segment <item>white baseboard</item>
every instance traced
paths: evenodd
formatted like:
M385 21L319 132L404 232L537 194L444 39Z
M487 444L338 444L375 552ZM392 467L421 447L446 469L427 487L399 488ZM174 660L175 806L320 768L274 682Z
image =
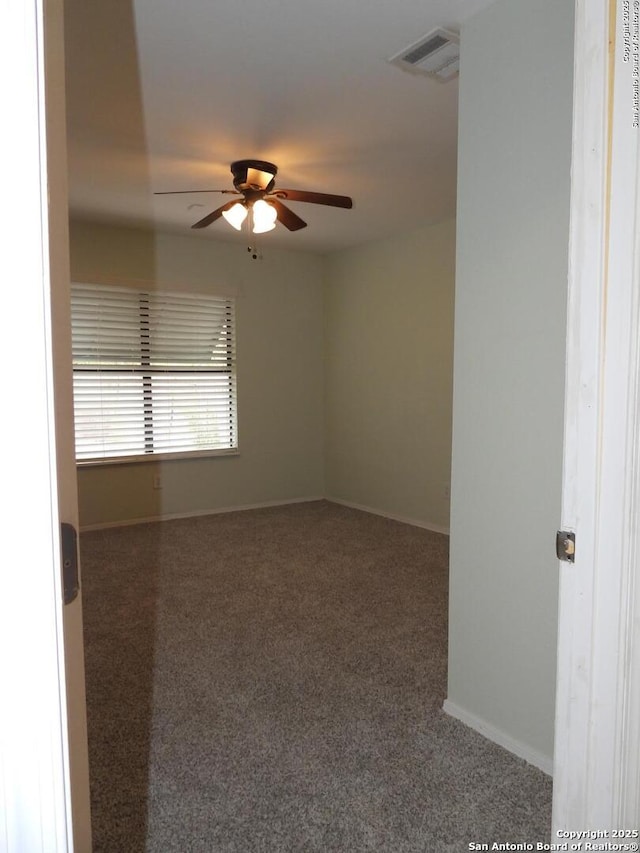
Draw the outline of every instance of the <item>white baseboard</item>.
M553 776L553 758L546 755L513 738L509 735L447 699L443 703L443 711L481 734L488 739L540 769L549 776Z
M144 517L85 525L81 525L80 531L84 532L178 519L257 509L324 500L333 503L379 516L445 535L449 535L449 528L427 522L417 519L387 512L367 505L363 505L333 497L317 496L306 497L269 501L210 509L176 513L167 513Z
M344 506L377 515L417 527L446 535L449 535L449 529L450 528L413 518L392 513L372 507L355 503L334 497L327 496L324 500Z
M241 511L273 507L299 503L311 502L325 500L322 496L304 497L270 501L211 509L177 513L169 513L148 517L100 523L80 526L80 532L85 532L113 528L132 526L140 524L166 521L170 520L204 516Z

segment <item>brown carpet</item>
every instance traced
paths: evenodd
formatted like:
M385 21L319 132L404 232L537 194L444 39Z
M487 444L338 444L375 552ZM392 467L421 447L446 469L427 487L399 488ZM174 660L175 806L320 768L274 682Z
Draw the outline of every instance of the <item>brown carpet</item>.
M550 840L551 783L550 778L441 712L446 688L447 537L323 501L86 533L81 536L94 852L233 853L404 851L468 851L470 842L546 842Z

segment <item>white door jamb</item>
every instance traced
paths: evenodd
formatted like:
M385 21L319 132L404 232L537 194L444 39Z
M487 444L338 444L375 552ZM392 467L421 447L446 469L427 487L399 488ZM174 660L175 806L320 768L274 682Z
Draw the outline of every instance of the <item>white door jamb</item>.
M639 245L640 203L639 168L640 138L633 95L633 44L624 30L625 9L634 10L635 0L576 0L576 20L566 398L562 528L576 532L575 563L560 563L560 587L553 823L553 842L559 841L558 833L588 830L606 832L637 829L640 822L640 582L637 576L640 547L640 282Z
M53 393L53 377L45 101L44 0L10 0L0 6L0 27L4 35L0 61L0 102L11 123L1 137L0 184L7 203L0 205L1 267L4 292L0 323L0 362L3 366L2 390L3 412L0 422L4 503L2 514L2 588L0 594L0 770L0 849L9 853L66 853L73 849L65 683L65 672Z

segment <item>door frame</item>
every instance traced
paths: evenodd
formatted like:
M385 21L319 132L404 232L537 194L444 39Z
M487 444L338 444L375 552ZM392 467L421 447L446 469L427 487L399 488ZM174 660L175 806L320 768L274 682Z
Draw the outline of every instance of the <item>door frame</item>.
M577 0L574 67L574 120L573 133L562 517L561 528L576 533L575 563L560 563L560 579L553 808L553 840L565 831L635 829L640 824L640 581L637 577L640 548L640 131L633 124L633 66L623 30L623 0Z
M77 526L78 508L73 432L66 157L63 15L63 0L10 0L1 7L0 20L8 39L0 59L2 104L11 120L11 132L2 137L1 180L10 203L0 207L2 250L0 258L6 290L0 321L3 372L2 469L6 508L3 514L3 584L0 599L0 690L14 701L0 704L0 810L0 848L12 851L64 850L91 851L91 838L81 597L64 606L61 580L60 521Z
M12 124L1 140L0 179L6 204L0 205L1 263L5 291L0 319L0 346L3 369L2 475L5 497L2 519L3 565L0 604L0 692L13 700L0 702L0 847L9 853L72 850L72 824L60 545L51 301L47 140L45 110L45 75L44 0L10 0L1 6L0 25L5 35L0 61L0 101Z

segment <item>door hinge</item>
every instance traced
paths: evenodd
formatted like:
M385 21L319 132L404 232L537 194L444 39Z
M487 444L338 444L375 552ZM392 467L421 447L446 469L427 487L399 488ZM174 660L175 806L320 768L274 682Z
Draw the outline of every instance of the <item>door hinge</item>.
M559 560L573 563L575 560L575 533L567 531L557 531L556 538L556 555Z
M62 522L61 527L62 574L64 603L69 604L77 597L79 589L78 554L77 547L77 533L73 525Z

